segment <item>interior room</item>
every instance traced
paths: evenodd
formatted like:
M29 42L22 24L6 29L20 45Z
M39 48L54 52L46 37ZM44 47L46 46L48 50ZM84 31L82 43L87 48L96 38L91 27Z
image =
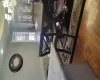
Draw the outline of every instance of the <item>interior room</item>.
M0 80L100 80L100 50L99 52L100 44L99 46L100 36L99 38L100 30L99 25L100 1L98 0L0 0Z

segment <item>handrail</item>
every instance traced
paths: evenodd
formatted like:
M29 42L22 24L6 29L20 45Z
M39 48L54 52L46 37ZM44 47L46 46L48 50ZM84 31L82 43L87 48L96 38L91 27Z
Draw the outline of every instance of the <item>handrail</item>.
M50 53L51 46L50 48L50 45L52 41L53 43L57 53L58 53L60 59L63 65L71 63L73 59L75 48L76 43L78 35L80 24L84 8L85 2L87 0L72 0L68 2L70 3L65 5L68 7L69 7L68 10L71 7L71 11L70 9L69 12L64 15L65 14L61 14L64 16L57 17L52 20L48 20L47 15L49 14L45 14L45 7L43 10L43 19L44 17L42 24L43 24L42 29L40 43L40 50L39 54L41 57L46 55ZM68 21L65 21L62 19L59 20L60 17L64 17L65 19L68 18ZM71 17L67 18L69 17L65 17L69 15L67 14L70 13ZM64 23L68 23L67 25ZM54 38L55 36L55 40Z

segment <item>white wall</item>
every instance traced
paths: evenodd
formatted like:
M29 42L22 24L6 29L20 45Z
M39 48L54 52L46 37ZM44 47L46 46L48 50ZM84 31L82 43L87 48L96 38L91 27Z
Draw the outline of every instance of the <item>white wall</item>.
M6 51L7 46L9 39L8 38L9 34L8 36L9 32L9 26L7 21L5 20L4 28L3 31L2 36L0 42L0 80L1 80L1 68L4 55ZM1 52L1 50L2 50L2 51Z
M43 80L43 76L42 71L41 64L40 60L38 56L39 52L38 49L39 49L39 45L36 43L10 43L8 46L8 48L5 56L4 57L5 60L4 60L2 68L2 80ZM9 61L9 60L13 54L14 54L16 53L20 53L22 55L23 59L23 65L20 71L15 73L14 73L9 70L9 65L8 67Z

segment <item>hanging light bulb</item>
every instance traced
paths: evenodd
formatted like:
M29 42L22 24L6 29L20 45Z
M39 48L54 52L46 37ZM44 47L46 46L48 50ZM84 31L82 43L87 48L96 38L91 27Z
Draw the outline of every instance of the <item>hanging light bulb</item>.
M0 50L0 54L3 55L4 52L2 47Z

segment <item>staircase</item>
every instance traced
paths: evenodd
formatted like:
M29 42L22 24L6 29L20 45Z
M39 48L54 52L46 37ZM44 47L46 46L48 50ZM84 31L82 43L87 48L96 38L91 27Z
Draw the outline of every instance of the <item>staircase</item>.
M49 57L50 58L49 63L48 72L48 76L47 80L97 80L97 78L91 68L88 63L73 64L66 65L62 65L57 53L55 49L53 44L51 44L51 51Z

